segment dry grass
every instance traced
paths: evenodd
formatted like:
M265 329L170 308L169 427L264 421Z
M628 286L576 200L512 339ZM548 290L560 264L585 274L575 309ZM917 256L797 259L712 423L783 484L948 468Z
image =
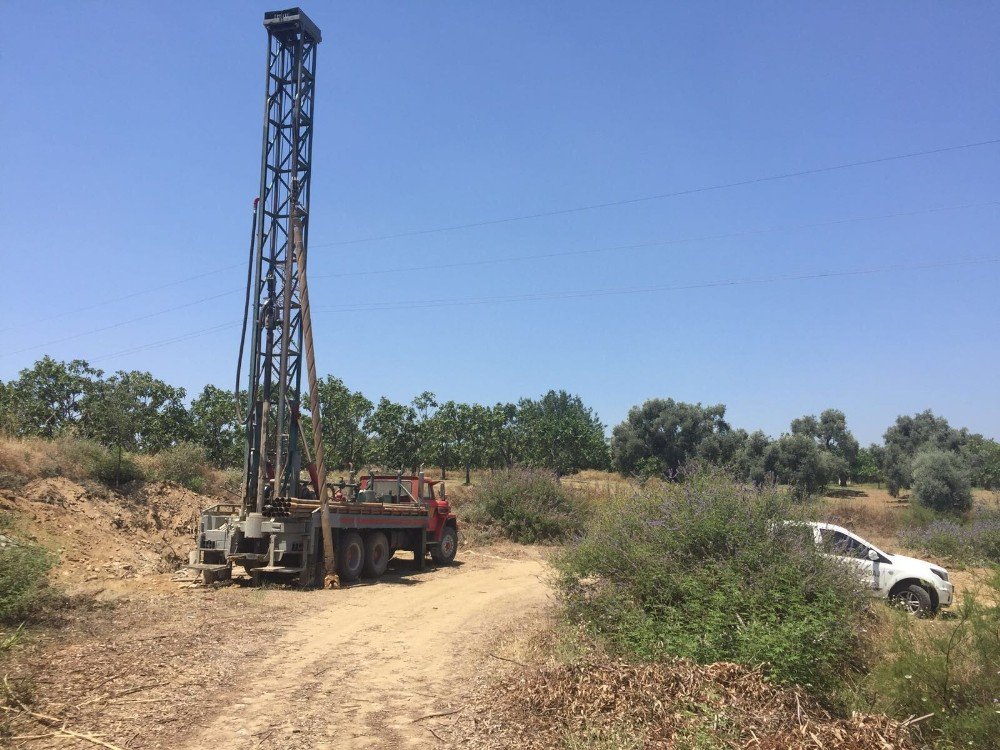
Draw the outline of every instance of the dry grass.
M87 441L75 438L66 437L53 440L46 440L35 438L18 439L12 438L0 438L0 471L30 479L42 477L61 476L76 480L89 478L95 453L95 446Z
M572 663L531 668L487 687L474 697L477 707L474 726L463 726L462 746L482 748L520 747L541 749L554 747L587 748L755 748L770 750L801 748L835 748L856 750L913 747L905 724L883 716L856 714L847 719L835 718L814 699L798 688L778 688L764 679L759 671L727 662L701 666L684 660L647 664L632 664L590 653Z

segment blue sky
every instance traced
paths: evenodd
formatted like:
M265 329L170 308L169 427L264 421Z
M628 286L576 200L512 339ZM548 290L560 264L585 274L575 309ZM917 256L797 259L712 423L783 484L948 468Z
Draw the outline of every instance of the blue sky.
M579 394L611 425L650 396L726 404L732 424L779 435L794 417L838 406L861 441L876 440L896 415L931 408L956 424L1000 438L999 263L917 267L1000 255L1000 144L582 212L362 243L333 243L622 200L1000 138L1000 83L996 63L1000 7L990 3L455 3L315 3L303 6L324 33L319 58L311 235L312 298L317 309L398 301L400 309L324 310L315 315L318 365L370 396L407 400L424 389L450 399L493 403L563 388ZM260 20L273 3L7 3L0 35L0 138L3 160L0 242L4 266L1 378L10 379L40 356L87 359L105 370L144 369L195 394L207 381L232 388L239 320L250 207L258 182L265 35ZM893 267L884 273L705 287L713 282ZM572 292L660 287L659 291L569 297ZM461 303L413 308L427 299ZM518 296L550 298L482 302Z

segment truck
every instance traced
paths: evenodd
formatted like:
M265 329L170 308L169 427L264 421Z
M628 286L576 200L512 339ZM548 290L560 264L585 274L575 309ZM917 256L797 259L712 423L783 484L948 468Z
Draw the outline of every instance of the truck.
M412 551L416 570L423 570L428 553L436 565L449 565L455 560L458 544L458 523L445 494L445 482L427 478L421 473L414 475L369 474L357 482L344 482L328 485L336 492L328 506L335 537L336 571L340 583L350 583L363 577L376 579L385 573L390 560L399 550ZM324 581L321 507L314 494L304 488L298 497L266 502L263 513L243 512L243 505L217 504L201 513L197 542L197 558L190 566L200 571L206 583L230 578L235 565L241 567L256 585L265 576L293 577L302 586L320 586Z
M397 550L411 550L416 567L423 569L428 552L439 565L453 562L458 544L458 524L448 502L443 483L425 478L422 473L374 474L335 483L327 482L307 273L317 48L323 39L319 27L298 7L264 13L267 38L265 93L259 192L253 203L242 330L236 367L236 410L244 427L245 447L240 503L218 503L202 511L188 565L208 583L231 577L238 566L257 583L270 576L305 586L336 585L366 576L379 577ZM240 404L241 372L246 365L248 379L245 401ZM309 423L300 414L305 385L308 395ZM305 436L311 432L312 452Z

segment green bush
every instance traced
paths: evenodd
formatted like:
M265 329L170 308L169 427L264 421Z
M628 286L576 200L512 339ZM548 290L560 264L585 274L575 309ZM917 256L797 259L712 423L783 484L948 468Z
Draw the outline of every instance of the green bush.
M655 660L679 655L701 662L730 661L762 667L775 680L827 690L864 665L865 647L858 635L870 604L856 579L847 570L821 555L802 526L783 524L789 511L787 496L772 486L741 485L719 470L685 472L678 483L650 485L606 504L589 526L587 535L557 558L558 589L571 622L583 624L613 651L631 657Z
M48 585L47 574L53 563L52 556L42 548L30 545L5 547L0 550L0 623L12 624L33 618L38 614L48 600L51 593Z
M157 455L160 478L177 483L194 491L201 491L205 485L205 477L208 465L205 449L197 444L183 442L163 451Z
M918 453L913 463L913 499L921 505L939 511L962 513L971 509L973 502L968 468L962 459L955 453L938 450L929 450Z
M1000 748L996 699L1000 694L1000 604L1000 573L994 572L988 595L978 600L968 591L950 619L916 620L901 613L892 613L888 653L862 685L864 702L899 718L934 714L914 727L927 743L940 747L969 746L979 748Z
M93 474L94 478L107 485L117 486L144 478L144 473L137 463L125 452L112 451L99 458L94 465Z
M547 542L564 540L579 532L584 526L584 509L581 499L557 482L554 474L541 470L516 468L493 473L474 489L465 509L465 519L472 523L495 529L511 540L522 543Z

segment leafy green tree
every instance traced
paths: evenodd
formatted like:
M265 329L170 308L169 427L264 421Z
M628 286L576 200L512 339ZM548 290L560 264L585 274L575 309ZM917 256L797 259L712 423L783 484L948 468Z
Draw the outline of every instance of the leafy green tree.
M365 459L368 441L365 423L373 413L374 405L361 392L350 390L339 378L329 375L324 379L319 381L317 385L322 414L325 457L328 468L346 468L350 463L358 468Z
M765 469L776 477L779 482L790 486L794 499L801 501L817 494L832 479L834 467L831 462L813 439L802 433L784 435L769 445L765 453Z
M963 454L970 468L972 485L988 489L995 489L1000 488L1000 444L995 440L986 438L979 434L972 434L963 450Z
M884 451L881 466L890 494L897 497L901 489L910 487L912 483L912 464L917 453L926 449L934 449L953 452L960 452L968 441L968 431L953 429L945 418L935 416L930 409L912 416L906 415L899 416L894 424L888 428L884 435Z
M439 405L434 392L425 391L411 400L411 405L416 413L417 451L418 464L433 463L436 457L435 441L433 416Z
M482 465L484 461L486 436L487 436L489 410L478 404L458 404L454 423L454 445L457 459L465 471L465 485L471 484L471 468Z
M762 431L758 430L745 437L740 447L735 453L732 463L732 469L735 476L748 481L759 487L768 482L768 471L765 464L767 450L771 443L770 439Z
M464 468L466 485L471 483L471 469L485 464L490 426L491 409L477 404L467 404L448 401L441 405L431 419L430 438L436 461L441 468L443 478L447 466L458 465Z
M188 438L191 433L190 415L183 405L184 389L171 386L146 372L134 371L120 371L98 384L83 400L81 408L89 435L110 447L133 452L155 453Z
M373 460L388 469L409 467L416 471L419 462L418 453L417 413L412 406L393 402L386 397L382 397L373 412L365 421L365 429L370 435L370 453Z
M237 409L245 407L246 393L240 395L241 401L238 406L234 393L209 384L205 386L200 395L192 401L190 409L191 429L191 439L203 448L207 460L220 469L240 466L244 458L245 444L245 435L242 423L239 419Z
M17 432L17 417L15 411L15 405L13 383L6 383L0 380L0 434L13 435Z
M791 433L806 436L814 440L827 455L826 461L830 470L841 486L845 486L850 478L851 468L858 454L859 444L847 427L845 413L836 409L827 409L817 418L811 415L793 420L791 424Z
M649 475L673 473L687 461L694 458L703 458L719 463L726 463L732 459L741 446L740 434L728 439L733 430L725 419L725 406L721 404L706 406L675 401L668 399L651 399L630 410L625 421L614 428L611 441L611 455L614 468L624 473Z
M523 460L529 465L551 469L559 476L586 468L605 468L608 464L608 453L604 433L604 427L592 409L584 405L581 398L563 391L551 390L539 400L523 399L518 403L517 422L523 444Z
M879 446L873 445L868 448L860 448L851 467L851 478L854 483L870 483L880 481L881 475L877 458L877 450Z
M913 497L917 503L934 510L958 513L966 512L972 508L973 501L968 466L957 453L934 448L926 448L917 454L913 462Z
M7 388L9 401L6 420L17 435L34 435L46 438L52 438L79 424L82 418L82 403L98 384L103 373L93 368L85 360L73 360L69 362L57 362L46 355L32 367L21 371L17 380L10 383Z
M521 447L517 405L510 403L498 403L489 409L487 417L487 427L485 465L495 468L513 468L519 459Z
M446 478L446 472L456 459L456 455L454 445L458 404L452 400L439 405L435 412L428 418L423 431L425 443L423 447L425 454L429 457L429 462L439 466L441 479Z

